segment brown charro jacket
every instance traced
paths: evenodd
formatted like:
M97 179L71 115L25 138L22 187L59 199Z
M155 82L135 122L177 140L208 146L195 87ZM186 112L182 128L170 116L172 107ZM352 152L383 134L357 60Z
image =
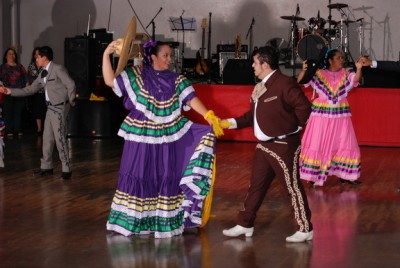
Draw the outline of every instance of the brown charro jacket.
M265 85L267 89L265 93L259 97L257 108L257 121L263 133L270 137L275 137L288 134L297 130L298 126L303 127L307 121L311 111L311 105L308 99L304 94L300 87L294 79L283 74L282 74L280 70L276 70L267 81ZM250 110L241 116L236 118L237 128L242 128L250 126L253 126L255 102L250 97Z

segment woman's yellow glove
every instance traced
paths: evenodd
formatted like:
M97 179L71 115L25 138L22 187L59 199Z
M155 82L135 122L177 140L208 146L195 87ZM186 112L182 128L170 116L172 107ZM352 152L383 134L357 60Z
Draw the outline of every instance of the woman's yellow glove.
M228 128L233 125L232 123L226 120L223 120L219 122L221 127L224 128L222 129Z
M204 116L205 119L211 121L214 132L217 138L223 135L224 135L223 128L226 127L224 122L222 126L221 123L220 119L216 116L212 110L209 110ZM229 121L228 123L230 124Z

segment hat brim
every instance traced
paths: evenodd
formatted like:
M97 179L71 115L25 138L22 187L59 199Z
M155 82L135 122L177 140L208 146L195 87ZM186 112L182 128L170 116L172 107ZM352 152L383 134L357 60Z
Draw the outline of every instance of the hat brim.
M124 38L122 47L118 62L117 68L115 74L115 76L119 75L124 69L126 66L128 62L132 45L132 41L135 40L136 34L136 17L132 17L132 18L129 24Z

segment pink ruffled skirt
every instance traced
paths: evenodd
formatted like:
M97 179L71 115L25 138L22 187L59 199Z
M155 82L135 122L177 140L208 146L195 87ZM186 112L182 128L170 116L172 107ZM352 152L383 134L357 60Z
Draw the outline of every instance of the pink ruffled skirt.
M360 151L350 117L341 117L333 118L317 116L311 116L305 130L302 140L302 151L300 157L300 173L301 179L314 182L317 185L323 185L328 176L335 176L347 180L357 180L360 176Z

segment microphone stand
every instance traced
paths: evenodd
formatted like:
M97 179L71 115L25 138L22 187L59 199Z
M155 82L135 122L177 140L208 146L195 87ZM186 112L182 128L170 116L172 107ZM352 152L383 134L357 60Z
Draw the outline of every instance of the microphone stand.
M185 11L186 10L183 10L181 16L180 15L180 19L182 26L182 51L181 56L182 60L181 65L181 70L183 70L184 66L184 53L185 47L184 49L185 45L185 30L184 26L183 17L182 17Z
M253 16L251 24L246 35L246 40L247 40L249 35L250 35L249 46L249 56L251 56L253 51L253 25L255 24L255 20Z
M331 21L332 17L331 12L331 8L329 8L328 23L328 47L330 50L331 46L331 39L329 35L330 35L331 31ZM331 0L329 0L328 2L329 4L327 5L331 5Z
M155 41L155 24L154 20L162 10L162 8L161 6L159 10L156 14L146 27L146 30L151 24L152 26L152 40Z
M208 69L208 78L207 83L210 84L211 84L212 78L213 67L212 63L211 48L211 18L212 14L213 13L209 12L209 22L208 29L209 27L208 38L208 46L207 51L208 53L207 57L209 71Z

